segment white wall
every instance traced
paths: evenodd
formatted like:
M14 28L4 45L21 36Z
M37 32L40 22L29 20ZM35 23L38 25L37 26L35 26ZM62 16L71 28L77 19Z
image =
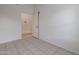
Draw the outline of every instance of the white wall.
M33 18L34 16L33 20L32 31L32 35L37 38L38 38L38 11L36 7L36 6L39 7L36 5L34 5L34 13Z
M40 11L40 15L39 26L39 36L41 40L44 40L51 43L63 48L67 49L68 50L79 54L79 45L78 47L79 44L78 33L79 35L78 30L79 32L78 28L77 24L78 26L79 12L79 5L35 5L35 9L36 7L37 11Z
M2 43L15 40L20 39L21 39L21 35L22 33L21 30L22 32L21 27L21 13L24 13L33 14L33 5L27 5L29 4L25 5L0 5L0 43Z

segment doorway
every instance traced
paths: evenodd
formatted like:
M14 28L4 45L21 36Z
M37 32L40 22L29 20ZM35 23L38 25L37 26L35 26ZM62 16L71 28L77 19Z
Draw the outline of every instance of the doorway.
M22 39L25 39L33 37L32 36L32 21L33 17L32 19L33 16L29 14L25 13L21 13L22 26Z

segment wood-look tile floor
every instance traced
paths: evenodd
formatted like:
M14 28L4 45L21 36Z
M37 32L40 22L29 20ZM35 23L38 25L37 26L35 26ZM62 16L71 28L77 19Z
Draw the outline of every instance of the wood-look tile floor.
M74 55L74 53L70 52L67 51L54 45L48 43L41 40L39 40L35 38L31 37L33 38L21 39L23 40L17 40L15 41L2 44L0 44L0 55Z

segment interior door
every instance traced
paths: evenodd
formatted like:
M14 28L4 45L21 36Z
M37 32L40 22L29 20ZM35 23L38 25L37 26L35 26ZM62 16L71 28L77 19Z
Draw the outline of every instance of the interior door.
M23 37L28 35L32 35L32 15L24 13L21 14L22 20L22 35Z

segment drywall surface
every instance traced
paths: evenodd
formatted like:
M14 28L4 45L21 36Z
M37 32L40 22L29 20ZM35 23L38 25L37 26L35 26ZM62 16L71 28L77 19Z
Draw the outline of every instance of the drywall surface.
M37 11L40 11L39 24L39 38L42 40L44 40L51 43L63 48L67 49L68 50L76 53L79 54L79 45L78 47L79 43L78 33L79 34L78 26L79 28L78 24L79 20L78 22L79 16L79 5L62 5L64 4L60 5L56 4L58 5L51 4L53 5L35 5L35 9L37 9Z
M29 4L28 6L28 4L24 5L12 5L8 4L10 5L3 4L5 5L0 5L0 43L4 43L10 41L21 39L22 30L21 29L21 13L24 13L33 14L33 5Z
M38 33L39 35L38 30L38 25L39 27L38 22L38 11L36 7L38 5L34 5L34 12L33 17L33 21L32 25L33 23L32 28L32 35L37 38L38 38Z

